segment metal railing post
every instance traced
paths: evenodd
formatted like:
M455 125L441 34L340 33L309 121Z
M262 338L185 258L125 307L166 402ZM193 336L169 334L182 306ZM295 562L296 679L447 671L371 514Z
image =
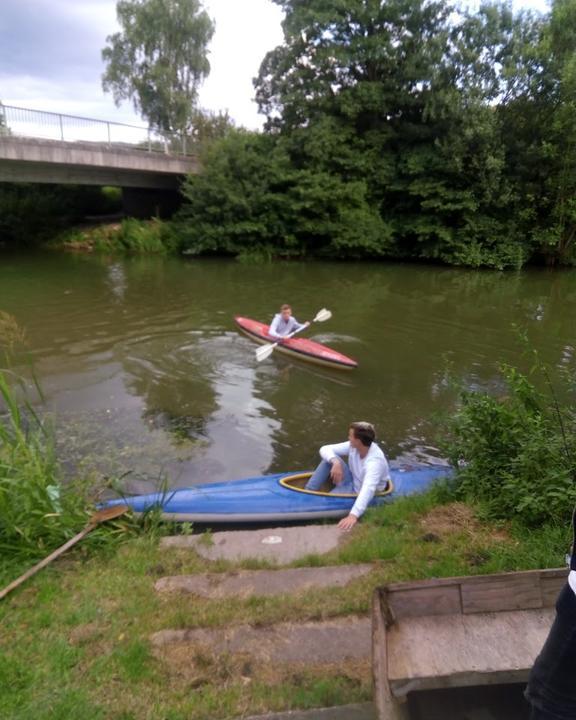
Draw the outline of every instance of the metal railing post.
M65 142L77 141L90 143L111 149L113 144L119 148L129 147L138 152L163 153L169 156L187 155L189 145L193 154L195 145L193 136L189 137L183 131L181 134L165 132L150 126L139 126L54 112L42 111L7 105L0 103L0 118L2 122L0 133L17 136L43 138ZM107 128L104 140L101 131L104 124Z

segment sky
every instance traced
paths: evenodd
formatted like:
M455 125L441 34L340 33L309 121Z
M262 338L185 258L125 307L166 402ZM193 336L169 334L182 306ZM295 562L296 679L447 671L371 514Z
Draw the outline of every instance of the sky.
M101 87L101 76L104 69L101 54L107 36L119 30L116 20L116 0L0 0L0 101L9 105L143 125L142 121L133 111L129 100L116 108L111 94L104 94ZM211 110L228 110L237 124L252 128L261 127L263 119L257 112L252 82L266 53L282 42L281 10L269 0L204 0L203 5L215 21L216 29L210 48L211 73L200 90L200 105Z
M116 0L0 0L0 100L9 105L142 125L143 121L135 114L129 101L116 108L111 95L104 94L101 87L101 76L104 69L100 53L106 42L106 37L119 29L116 20ZM204 0L203 4L216 24L216 31L210 47L211 72L200 92L200 106L212 110L227 110L238 125L253 128L261 127L264 118L257 113L252 82L266 53L282 42L281 11L271 0ZM546 0L514 0L514 8L529 7L542 11L546 9Z

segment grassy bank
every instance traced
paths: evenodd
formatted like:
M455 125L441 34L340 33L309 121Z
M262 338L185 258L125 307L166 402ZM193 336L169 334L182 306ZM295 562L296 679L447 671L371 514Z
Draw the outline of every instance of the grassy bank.
M159 720L220 720L268 711L346 703L370 699L372 692L367 662L312 666L264 664L245 656L218 656L181 646L153 649L150 634L164 629L221 628L247 623L261 627L284 621L300 622L368 614L374 587L393 581L562 566L570 541L569 513L573 496L575 415L514 370L504 368L508 392L499 398L466 391L446 427L447 453L460 469L453 483L436 487L424 495L400 499L388 506L371 510L337 550L325 556L310 556L295 564L302 566L372 562L374 572L344 588L314 590L268 598L234 598L209 601L196 596L157 596L153 585L160 576L267 567L265 563L208 562L191 551L160 549L158 542L159 529L151 515L145 532L129 519L107 524L89 535L77 548L0 603L0 719L5 720ZM2 586L85 526L92 498L86 483L63 485L49 427L22 398L19 388L0 373L0 582ZM13 319L2 316L5 347L23 340Z
M67 230L58 235L49 243L49 247L55 249L80 252L97 252L109 254L173 254L178 252L180 243L170 223L159 219L141 220L126 218L120 222L88 227L78 227Z
M263 711L343 703L371 699L370 675L353 665L307 669L295 667L273 668L233 657L221 659L180 649L159 653L150 646L149 634L165 628L224 627L245 622L264 625L287 620L296 622L365 613L369 610L372 588L385 582L407 579L493 572L562 565L562 549L568 541L566 529L547 526L529 532L516 524L479 521L472 507L435 492L371 511L342 548L323 558L309 557L298 565L374 562L375 572L345 589L311 591L277 598L209 600L177 595L159 598L152 587L159 576L253 567L253 563L209 563L190 551L162 551L152 537L129 539L119 550L109 548L97 556L85 557L79 550L0 605L0 716L8 720L73 720L87 717L110 720L203 720L232 717Z

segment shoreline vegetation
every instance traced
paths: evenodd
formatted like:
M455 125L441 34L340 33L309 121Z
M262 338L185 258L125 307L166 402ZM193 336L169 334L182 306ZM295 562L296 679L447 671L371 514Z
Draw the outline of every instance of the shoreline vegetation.
M576 265L576 182L574 97L576 81L572 38L576 27L576 13L570 0L554 0L546 12L516 11L507 3L490 2L466 9L443 0L391 0L385 4L350 0L344 13L339 2L273 0L284 10L283 42L264 56L254 85L256 101L265 121L262 132L237 128L225 117L208 119L209 133L197 123L201 173L186 178L181 187L181 208L171 220L148 225L128 219L118 232L103 231L88 244L105 252L174 252L194 256L225 255L247 260L305 257L410 261L478 268L520 268L528 265L569 266ZM43 242L102 207L119 207L119 194L69 186L11 185L0 185L0 242L11 247Z
M456 412L439 426L445 440L443 450L457 468L456 480L438 485L424 495L400 499L389 506L372 509L340 548L325 556L310 556L292 565L307 566L372 563L374 572L344 588L268 598L224 599L210 602L194 596L184 602L178 595L159 598L153 584L160 576L265 568L266 562L209 563L192 552L160 549L159 537L175 528L160 524L152 514L143 524L126 517L100 526L76 549L0 602L0 687L0 715L7 720L93 718L120 720L154 720L160 716L174 720L215 720L267 711L314 707L372 699L369 677L357 667L273 668L231 656L217 659L208 653L186 658L159 653L150 642L151 633L167 628L222 627L243 623L262 625L366 615L370 608L372 589L387 582L562 566L570 541L570 510L576 498L573 480L576 419L568 404L559 404L546 383L547 371L536 359L529 377L508 366L501 369L508 388L503 398L462 390ZM3 586L84 526L94 496L86 481L63 484L49 427L28 403L9 372L0 373L0 579ZM16 326L3 316L3 330L16 342L23 339Z
M65 247L110 252L182 253L189 256L222 255L257 261L285 258L323 258L413 261L477 268L516 269L529 265L570 266L576 265L576 163L571 149L576 142L576 116L573 99L576 83L571 40L576 24L575 10L569 0L554 0L548 12L514 11L509 4L488 2L477 9L465 9L441 0L431 4L420 0L396 0L367 7L361 0L351 0L344 14L337 2L303 4L294 0L276 0L285 13L283 42L264 57L255 84L257 106L266 119L262 132L237 128L226 118L212 118L215 132L203 133L199 148L201 173L187 177L181 187L181 207L171 220L144 222L128 218L117 228L71 231L60 241ZM8 246L42 245L88 216L121 208L119 189L0 184L0 241Z

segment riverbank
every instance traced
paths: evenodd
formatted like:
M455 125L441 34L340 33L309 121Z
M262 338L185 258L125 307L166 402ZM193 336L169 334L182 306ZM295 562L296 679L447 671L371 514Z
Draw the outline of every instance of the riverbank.
M47 570L0 605L0 621L4 630L0 642L0 715L9 720L23 720L31 717L54 720L87 717L110 720L156 720L160 717L191 720L227 718L274 710L341 704L371 699L370 677L345 664L335 676L333 668L272 667L232 657L216 665L212 656L195 657L193 665L178 662L178 654L158 654L150 640L151 634L171 628L228 628L242 624L264 627L289 620L293 623L367 616L373 588L389 581L560 566L568 530L547 526L530 531L512 523L479 521L476 508L454 500L437 489L422 496L403 499L388 507L373 509L340 548L323 557L313 556L292 564L300 567L371 562L374 571L343 588L312 590L275 597L227 598L209 601L197 596L158 595L153 588L159 577L266 567L266 562L209 562L192 551L162 549L153 536L127 540L120 549L110 547L97 555L85 556L81 549Z
M71 228L59 234L48 243L47 248L63 251L114 254L124 255L129 254L156 254L165 255L178 253L180 244L170 223L156 218L149 220L139 220L131 218L126 218L117 222L80 226Z
M406 463L426 463L430 455L450 457L459 470L460 496L439 490L371 512L337 552L299 562L303 566L371 563L373 572L347 587L264 598L206 599L157 594L154 585L160 577L264 567L263 562L210 563L194 554L160 549L153 533L134 538L127 519L92 532L75 552L51 567L0 605L0 716L14 720L94 717L98 720L217 719L292 707L311 707L368 699L371 693L367 668L286 668L234 660L158 654L150 638L161 631L205 628L270 627L276 623L366 620L373 587L389 581L561 566L569 543L569 513L573 503L572 469L574 426L572 395L557 385L554 398L536 391L520 373L494 363L520 356L510 333L511 322L523 323L538 340L552 368L570 366L573 274L521 274L514 278L463 271L348 265L344 292L335 292L336 264L291 263L262 269L222 261L190 263L171 258L114 258L42 253L41 262L15 257L0 269L0 279L14 317L5 316L5 332L37 362L38 382L47 388L48 415L56 409L61 445L48 443L45 422L32 443L30 417L8 426L13 442L13 469L5 485L33 470L31 492L15 499L11 489L4 493L6 512L17 510L7 539L5 516L0 515L1 559L30 530L29 557L1 571L4 585L87 523L86 504L73 502L63 524L56 457L71 475L85 476L71 455L89 461L99 477L126 477L124 490L150 490L146 483L162 477L175 484L248 476L258 466L270 471L309 468L320 444L340 438L351 413L374 420L388 456ZM253 345L234 331L231 318L241 302L243 312L256 316L270 307L276 296L298 298L298 308L313 313L327 298L335 319L324 340L358 354L361 369L349 377L317 372L274 358L267 364L256 364ZM460 380L464 394L449 392L444 360L449 352L451 376ZM448 433L437 420L441 410L455 421ZM434 437L452 438L452 447L438 452ZM163 464L149 461L151 448Z

